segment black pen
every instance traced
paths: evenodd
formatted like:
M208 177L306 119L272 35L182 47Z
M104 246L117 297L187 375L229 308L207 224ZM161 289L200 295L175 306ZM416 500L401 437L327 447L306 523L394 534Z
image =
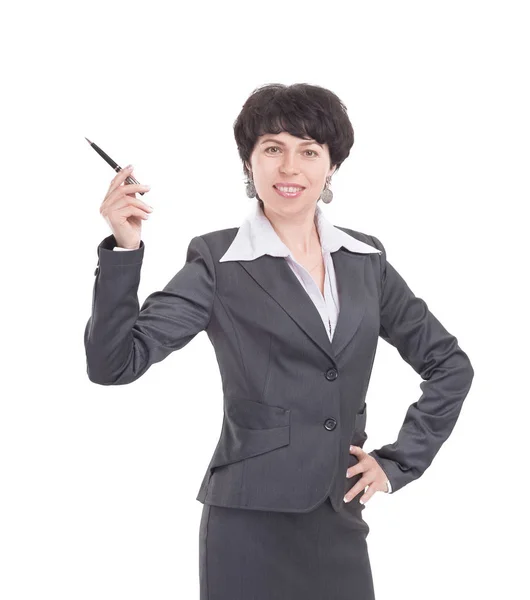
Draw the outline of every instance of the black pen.
M87 141L96 152L117 172L119 172L123 169L112 159L100 148L96 144L85 137ZM130 174L125 180L128 184L139 184L139 182ZM144 195L145 192L135 192L141 194L139 195Z

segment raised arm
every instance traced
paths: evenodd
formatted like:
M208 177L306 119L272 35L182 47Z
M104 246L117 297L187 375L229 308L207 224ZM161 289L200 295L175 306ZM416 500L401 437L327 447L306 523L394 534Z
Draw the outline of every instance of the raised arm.
M142 240L139 249L123 252L114 252L115 238L111 235L104 239L98 248L99 259L93 291L92 313L85 328L84 340L87 363L87 375L92 382L104 385L120 385L133 382L144 374L151 365L162 360L172 352L183 347L208 325L211 313L216 285L213 260L206 242L199 236L193 238L189 244L185 264L161 291L156 291L147 297L140 310L137 294L145 246Z

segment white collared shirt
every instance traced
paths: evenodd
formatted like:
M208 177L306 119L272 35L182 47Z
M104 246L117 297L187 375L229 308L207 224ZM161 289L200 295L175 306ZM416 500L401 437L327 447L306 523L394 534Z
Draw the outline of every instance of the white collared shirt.
M334 267L331 254L343 246L352 251L366 253L380 253L378 249L354 238L331 224L325 217L321 208L317 205L315 211L315 224L319 235L325 269L324 290L324 295L311 275L304 266L297 262L289 249L279 237L256 200L249 214L239 229L234 241L218 262L248 260L253 260L265 254L280 257L284 257L317 309L328 332L328 336L331 342L334 333L340 308Z

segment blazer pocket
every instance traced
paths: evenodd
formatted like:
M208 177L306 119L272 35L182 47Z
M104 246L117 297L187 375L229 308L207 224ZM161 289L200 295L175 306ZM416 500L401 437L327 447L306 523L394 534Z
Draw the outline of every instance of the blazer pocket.
M362 446L367 439L367 435L365 431L367 419L367 407L366 402L362 409L357 413L356 413L354 425L354 432L352 442L353 445Z
M268 452L290 444L290 410L280 407L240 398L225 398L225 409L221 436L210 463L210 468L226 465Z

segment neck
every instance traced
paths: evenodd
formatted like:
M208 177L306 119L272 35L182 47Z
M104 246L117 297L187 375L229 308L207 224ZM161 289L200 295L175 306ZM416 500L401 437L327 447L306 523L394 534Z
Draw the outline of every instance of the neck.
M275 212L268 207L263 207L263 212L270 222L279 237L286 246L295 254L308 256L321 253L320 241L317 228L315 222L315 214L316 206L312 206L307 209L293 215L286 215Z

